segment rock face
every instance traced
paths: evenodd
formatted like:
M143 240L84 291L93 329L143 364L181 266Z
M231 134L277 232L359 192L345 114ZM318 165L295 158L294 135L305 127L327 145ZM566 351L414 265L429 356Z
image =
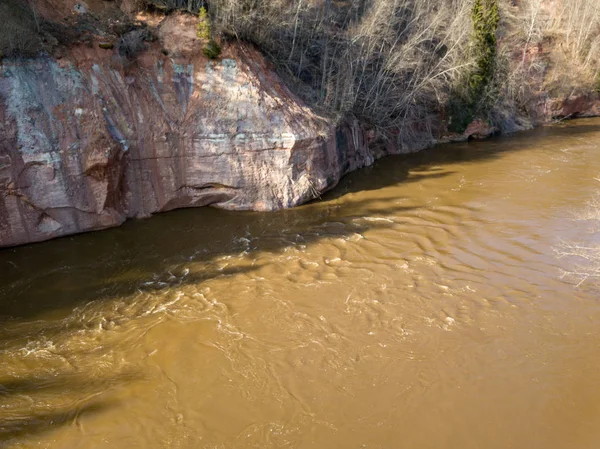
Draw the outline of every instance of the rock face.
M544 109L541 115L546 118L557 119L563 119L581 117L600 116L600 94L587 93L589 94L573 95L563 99L548 99L544 104Z
M184 53L175 48L168 51L173 57L164 56L157 44L129 66L116 59L115 54L98 46L74 48L69 56L58 61L48 58L19 61L5 61L0 67L0 246L9 246L118 225L128 218L141 217L177 208L210 205L231 209L270 210L294 206L307 201L336 184L343 174L374 162L358 123L348 123L337 130L294 97L255 49L240 45L228 46L218 62L209 61L197 51Z

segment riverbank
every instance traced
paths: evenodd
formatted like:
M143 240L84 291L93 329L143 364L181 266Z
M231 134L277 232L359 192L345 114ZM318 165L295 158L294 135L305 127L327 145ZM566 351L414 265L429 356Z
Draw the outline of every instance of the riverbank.
M146 39L143 50L132 61L121 55L110 34L93 32L55 53L24 59L4 58L0 70L0 246L11 246L117 226L132 218L143 218L168 210L209 205L232 210L274 210L293 207L315 198L336 185L344 174L372 164L378 158L392 154L414 152L442 142L484 138L499 131L482 119L473 120L463 133L451 133L442 114L438 111L434 129L429 129L419 138L403 144L382 137L373 127L351 115L339 118L310 106L291 91L273 67L254 46L237 41L224 43L218 60L208 59L197 42L195 16L175 13L167 16L139 16L139 29L151 28L153 37ZM559 119L600 114L600 94L580 92L555 99L542 92L535 100L535 114L527 126L535 126ZM89 8L75 12L84 17L91 14Z

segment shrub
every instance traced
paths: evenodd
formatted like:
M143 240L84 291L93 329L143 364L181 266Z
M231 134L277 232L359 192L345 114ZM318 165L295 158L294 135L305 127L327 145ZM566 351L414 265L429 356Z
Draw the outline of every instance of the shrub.
M201 7L198 14L197 34L197 38L205 41L209 41L211 39L212 33L210 19L207 12L206 8Z
M471 12L471 19L473 28L472 43L472 52L476 67L468 73L459 86L455 87L448 104L448 109L450 121L449 130L456 132L464 132L471 121L479 115L485 115L493 102L493 81L496 74L497 53L496 34L499 22L498 0L475 0Z
M469 75L469 94L475 99L480 98L484 90L490 83L494 75L496 60L496 34L498 27L499 19L498 0L475 0L471 16L474 30L473 45L476 58L476 69Z
M198 22L196 32L197 38L203 41L204 45L202 51L204 55L210 59L215 59L221 54L221 49L219 45L212 37L212 27L209 15L205 7L201 7L198 13Z
M206 43L202 50L204 55L210 59L215 59L219 56L221 52L221 48L216 41L211 39L210 41Z

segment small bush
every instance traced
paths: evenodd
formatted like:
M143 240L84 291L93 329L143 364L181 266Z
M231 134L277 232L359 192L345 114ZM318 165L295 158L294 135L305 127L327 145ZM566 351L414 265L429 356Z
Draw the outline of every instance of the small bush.
M212 33L210 19L207 12L206 8L202 7L199 11L198 15L197 34L197 38L205 41L209 41L211 39Z
M461 133L465 131L468 126L475 118L475 107L463 98L455 94L450 99L447 106L447 114L449 119L448 128L451 132Z
M211 39L204 47L202 51L204 55L210 59L216 59L221 53L221 48L218 43L214 40Z
M221 49L219 45L212 37L212 27L209 15L205 7L201 7L198 13L198 22L196 30L197 39L204 41L204 45L202 51L204 55L210 59L215 59L221 54Z

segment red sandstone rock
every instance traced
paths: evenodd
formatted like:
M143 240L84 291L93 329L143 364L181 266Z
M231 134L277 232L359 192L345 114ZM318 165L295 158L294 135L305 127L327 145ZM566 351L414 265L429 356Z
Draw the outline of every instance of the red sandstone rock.
M177 208L210 205L228 209L270 210L294 206L307 201L336 184L343 174L373 162L358 123L354 122L335 130L328 121L316 114L293 95L253 48L241 45L227 46L219 62L208 61L196 47L173 49L176 59L165 57L158 42L131 65L125 64L112 52L97 47L77 47L58 62L48 57L22 61L5 61L0 67L0 246L14 245L118 225L128 218L141 217Z
M465 139L473 138L474 139L484 139L489 137L494 134L498 131L495 127L491 126L485 121L480 119L476 119L468 125L462 136L464 140Z
M550 119L558 119L596 116L600 115L600 94L588 94L586 95L572 95L566 98L558 99L550 99L544 104L545 108L544 115Z

